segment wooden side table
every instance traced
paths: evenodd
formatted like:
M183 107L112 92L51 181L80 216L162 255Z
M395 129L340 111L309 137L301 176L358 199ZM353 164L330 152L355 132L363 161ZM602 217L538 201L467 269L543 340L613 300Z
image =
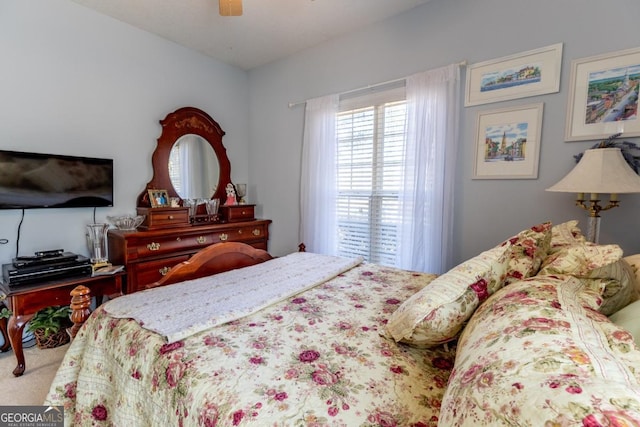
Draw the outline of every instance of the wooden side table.
M122 295L122 287L124 272L111 275L88 277L80 277L42 282L14 287L10 287L4 283L0 283L0 291L6 293L6 298L4 302L12 312L12 316L8 319L8 332L10 345L13 349L17 359L17 365L13 372L14 376L21 376L26 368L22 342L23 331L26 324L34 316L37 311L50 306L56 306L69 305L71 298L70 293L77 285L83 285L89 288L93 296L105 296L114 297Z

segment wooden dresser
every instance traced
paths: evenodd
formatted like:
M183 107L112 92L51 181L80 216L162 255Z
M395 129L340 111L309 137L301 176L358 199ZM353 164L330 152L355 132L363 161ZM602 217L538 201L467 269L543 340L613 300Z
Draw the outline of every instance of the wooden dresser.
M111 263L125 266L127 277L124 292L130 293L145 289L145 285L155 282L168 272L173 266L188 259L202 248L218 242L233 241L247 243L257 248L267 250L268 234L268 228L271 220L264 219L235 222L179 227L141 231L125 231L113 229L108 231L109 259Z

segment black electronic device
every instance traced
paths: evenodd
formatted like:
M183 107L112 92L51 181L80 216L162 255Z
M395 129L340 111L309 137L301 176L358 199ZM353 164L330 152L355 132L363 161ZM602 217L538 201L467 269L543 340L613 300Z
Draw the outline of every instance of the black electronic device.
M65 250L61 249L52 249L54 250L49 250L39 251L35 252L35 256L38 257L45 257L58 256L63 254Z
M69 252L56 252L56 255L52 254L47 256L21 256L14 258L12 263L14 267L18 269L29 268L36 268L41 266L59 264L73 264L77 262L79 255Z
M20 267L16 267L12 264L6 264L2 265L4 282L12 287L50 280L61 278L80 276L90 276L93 269L87 257L73 254L73 257L69 256L64 259L60 259L55 262Z
M0 150L0 162L9 172L0 177L0 209L54 208L77 207L96 207L113 206L114 179L113 174L113 159L95 158L61 155Z

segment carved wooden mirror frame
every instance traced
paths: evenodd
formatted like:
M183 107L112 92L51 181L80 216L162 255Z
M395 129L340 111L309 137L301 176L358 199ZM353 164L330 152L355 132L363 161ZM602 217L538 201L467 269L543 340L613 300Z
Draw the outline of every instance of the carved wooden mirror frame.
M217 198L224 202L226 195L225 186L231 182L230 171L230 163L226 153L226 149L222 143L222 138L225 134L217 122L210 117L206 112L194 107L183 107L167 115L160 123L163 131L157 141L157 146L152 156L153 177L147 184L143 192L137 198L137 207L151 207L148 195L148 189L160 189L167 190L169 197L180 197L173 186L169 174L169 160L172 147L182 136L189 134L195 134L205 139L213 148L219 164L219 172L218 183L215 192L210 198Z

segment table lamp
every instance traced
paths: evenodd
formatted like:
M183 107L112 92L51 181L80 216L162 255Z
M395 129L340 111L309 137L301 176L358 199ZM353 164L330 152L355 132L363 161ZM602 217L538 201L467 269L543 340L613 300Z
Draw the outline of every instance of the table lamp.
M600 217L600 212L619 206L618 194L627 193L640 193L640 177L626 162L619 148L597 148L586 150L579 162L565 177L546 191L567 192L577 193L576 205L587 211L589 216L588 223L587 240L597 243L599 239ZM603 194L610 194L607 206L601 206L599 197ZM589 200L586 199L585 194L589 194Z

